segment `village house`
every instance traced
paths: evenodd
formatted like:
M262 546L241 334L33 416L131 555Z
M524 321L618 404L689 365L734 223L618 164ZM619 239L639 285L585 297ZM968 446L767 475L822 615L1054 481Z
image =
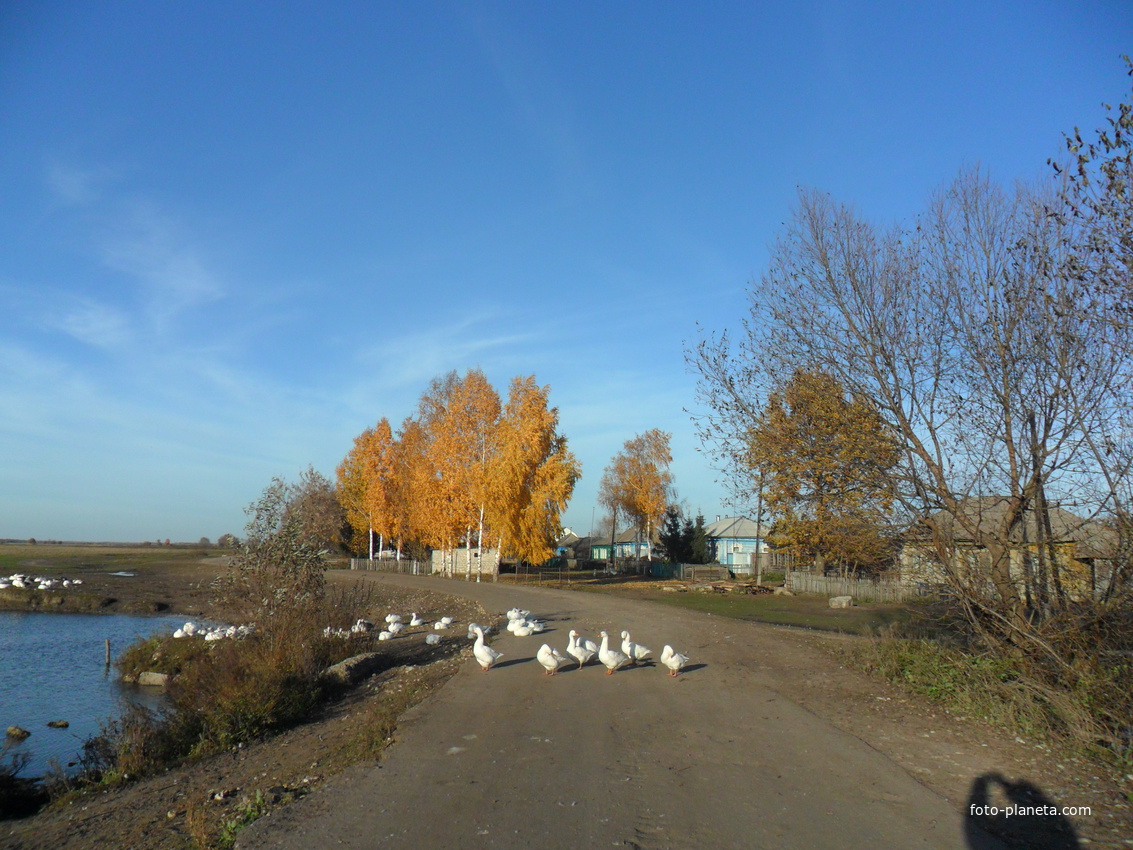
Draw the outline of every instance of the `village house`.
M1022 587L1029 570L1039 557L1040 545L1055 553L1063 586L1071 598L1089 598L1102 592L1109 579L1118 538L1112 529L1097 521L1085 519L1059 507L1051 507L1049 539L1044 529L1040 529L1039 518L1033 510L1028 510L1009 536L1011 577ZM953 549L956 568L962 572L990 567L990 554L962 527L966 524L991 534L998 534L1003 525L1008 501L1003 497L984 497L964 501L965 523L955 522L952 516L942 511L933 515L932 520L945 535L953 535ZM897 564L900 582L932 587L944 584L946 579L927 523L922 523L907 535L899 550Z
M767 569L768 563L766 556L768 550L765 542L760 536L757 523L748 517L719 517L704 528L709 547L709 555L715 562L728 567L729 571L735 574L754 574L757 564L756 557L758 552L763 567Z

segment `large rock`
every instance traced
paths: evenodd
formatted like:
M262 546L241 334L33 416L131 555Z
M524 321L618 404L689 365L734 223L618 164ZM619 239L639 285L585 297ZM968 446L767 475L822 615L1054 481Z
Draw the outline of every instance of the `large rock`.
M387 663L382 653L370 652L349 658L326 669L322 675L324 679L350 685L355 684L384 669Z
M829 606L832 608L849 608L853 606L853 601L852 596L839 596L837 597L833 597L829 599Z
M8 738L21 741L27 739L31 735L30 731L18 726L12 725L7 728L6 734Z
M169 678L168 674L149 671L139 673L137 680L137 685L150 686L165 687L168 683Z

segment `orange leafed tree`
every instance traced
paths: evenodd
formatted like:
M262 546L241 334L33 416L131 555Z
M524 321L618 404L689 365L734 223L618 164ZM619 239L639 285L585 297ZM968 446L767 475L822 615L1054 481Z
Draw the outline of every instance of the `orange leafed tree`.
M346 518L353 531L352 549L357 550L364 546L370 548L372 556L372 520L367 498L368 480L369 476L366 464L369 442L372 438L373 429L366 429L354 439L354 444L336 470L337 497L346 514Z
M491 508L489 516L501 552L534 563L542 562L553 554L552 544L561 531L561 515L581 474L580 465L568 448L566 438L558 433L558 409L548 405L550 386L538 386L533 376L513 378L510 386L508 400L498 424L496 450L490 478Z
M673 480L669 468L672 460L670 448L671 434L657 429L651 429L626 441L621 452L614 457L604 472L599 489L599 501L615 513L619 510L628 517L640 534L648 541L652 539L653 531L659 527L668 503Z
M450 551L460 542L480 548L490 544L510 556L539 563L554 553L551 545L561 530L560 517L580 475L580 467L558 430L558 411L548 404L550 388L536 384L534 376L512 379L506 407L501 407L499 395L481 371L475 368L460 376L455 371L434 379L419 401L415 416L406 418L395 439L386 420L358 437L339 470L339 490L358 540L370 527L428 548Z
M404 489L398 473L399 461L399 442L394 437L388 420L383 417L375 428L368 429L356 438L353 447L337 470L338 495L354 533L355 545L364 533L372 555L373 534L378 534L382 549L385 540L399 541L404 533L405 520Z
M830 375L820 371L797 370L781 391L773 393L750 435L750 468L764 471L767 489L765 497L767 506L776 517L775 534L798 554L814 556L816 570L822 570L829 559L849 568L879 564L888 554L883 532L892 500L889 472L898 460L898 444L873 405L863 398L849 397L840 383Z

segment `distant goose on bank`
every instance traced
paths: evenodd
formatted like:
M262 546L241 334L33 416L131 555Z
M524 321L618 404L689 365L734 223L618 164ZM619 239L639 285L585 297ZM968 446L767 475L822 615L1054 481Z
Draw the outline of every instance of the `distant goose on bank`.
M413 611L409 625L412 626L419 626L424 625L425 622L423 618L419 617L417 613Z
M441 636L435 632L426 635L425 640L425 644L433 646L441 644Z

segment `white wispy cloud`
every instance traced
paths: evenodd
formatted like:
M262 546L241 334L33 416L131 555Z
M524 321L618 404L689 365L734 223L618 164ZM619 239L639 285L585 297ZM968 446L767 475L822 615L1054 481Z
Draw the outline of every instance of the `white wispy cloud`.
M46 182L51 195L55 201L67 206L87 206L99 200L105 187L112 181L115 174L107 167L83 168L71 163L53 161L47 164Z
M65 333L82 342L97 347L110 350L125 348L132 338L128 317L120 309L89 299L65 299L63 308L58 312L49 312L46 323L50 326Z
M539 337L535 331L500 332L509 322L508 318L497 313L482 313L432 325L420 331L399 334L385 339L374 346L362 350L359 356L362 363L371 370L368 382L388 387L418 386L422 392L431 379L452 370L460 371L478 366L487 370L506 369L508 364L518 360L518 355L524 346L529 346Z
M210 269L200 250L194 246L192 238L167 215L148 202L134 202L127 214L112 227L113 235L101 246L101 258L105 265L128 276L146 294L148 312L151 319L162 326L185 310L200 307L223 298L226 293L219 276Z

